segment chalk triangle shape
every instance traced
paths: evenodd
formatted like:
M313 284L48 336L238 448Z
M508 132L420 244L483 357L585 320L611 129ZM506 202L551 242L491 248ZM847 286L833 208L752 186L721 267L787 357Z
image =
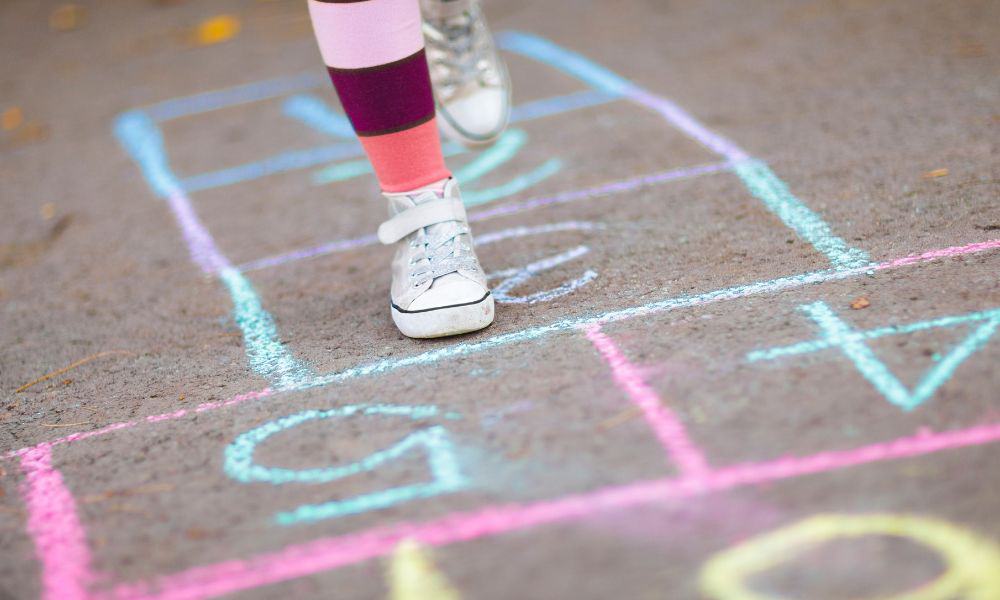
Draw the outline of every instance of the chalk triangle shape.
M905 386L886 364L877 358L878 364L861 370L868 380L892 403L906 410L913 410L932 398L939 388L948 381L959 366L983 347L994 335L1000 326L1000 316L971 324L969 333L959 341L946 353L940 352L934 357L932 365L926 369L912 386Z

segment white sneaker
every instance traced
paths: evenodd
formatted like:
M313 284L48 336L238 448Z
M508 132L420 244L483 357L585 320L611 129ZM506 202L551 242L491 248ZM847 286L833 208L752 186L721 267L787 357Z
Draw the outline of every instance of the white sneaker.
M421 0L426 51L437 104L440 129L451 139L469 146L489 145L500 136L509 122L511 87L506 68L497 50L479 4L478 0Z
M378 239L385 244L398 244L392 263L391 307L393 321L404 335L415 338L434 338L476 331L490 325L494 319L494 300L487 286L485 274L474 252L472 238L457 183L454 179L449 179L442 193L425 191L409 195L388 193L390 219L378 228Z

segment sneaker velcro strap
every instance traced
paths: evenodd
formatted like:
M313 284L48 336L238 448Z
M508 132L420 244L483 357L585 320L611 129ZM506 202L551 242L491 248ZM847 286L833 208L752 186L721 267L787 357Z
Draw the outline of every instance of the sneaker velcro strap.
M466 222L466 216L465 207L460 200L443 198L420 204L401 212L380 225L377 232L378 240L384 244L392 244L404 238L408 235L422 228L444 222L453 221Z

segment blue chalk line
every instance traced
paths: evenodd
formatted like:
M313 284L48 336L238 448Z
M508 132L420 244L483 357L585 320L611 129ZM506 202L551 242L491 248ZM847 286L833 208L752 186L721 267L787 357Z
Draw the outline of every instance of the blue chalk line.
M145 108L144 112L158 122L204 113L210 111L273 98L308 89L329 85L329 77L317 72L309 72L296 75L276 78L193 95L160 102Z
M353 127L346 116L331 109L326 102L314 95L308 94L299 94L286 99L283 105L283 111L286 116L299 120L311 128L330 136L353 140L356 136Z
M254 162L190 176L181 181L183 189L189 192L202 191L254 180L260 178L365 155L361 145L353 139L353 132L350 137L352 141L300 150L286 151ZM587 90L580 92L533 101L513 108L511 123L541 118L608 103L617 100L618 96L601 91ZM284 113L321 132L344 138L346 117L334 112L320 97L311 96L297 96L295 101L284 105ZM335 165L314 175L314 183L321 184L344 180L372 172L366 160L345 164L341 170ZM258 98L237 93L241 88L216 92L230 101L229 105L253 101ZM551 161L525 177L530 181L537 182L554 173L554 165ZM454 156L464 151L460 145L447 143L442 146L445 156ZM185 114L198 114L193 106L184 105ZM217 99L211 104L215 108L228 106ZM516 188L513 183L505 189L518 191L525 188ZM498 190L492 199L502 197L503 191ZM290 92L300 89L288 84ZM269 86L265 91L274 91Z

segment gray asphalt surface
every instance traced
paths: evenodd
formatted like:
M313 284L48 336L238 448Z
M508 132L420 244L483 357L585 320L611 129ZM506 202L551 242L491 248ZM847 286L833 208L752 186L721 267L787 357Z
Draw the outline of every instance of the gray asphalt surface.
M726 159L647 108L625 98L514 124L525 145L465 190L489 190L559 160L548 177L470 211L511 208L475 222L477 236L508 235L480 248L487 271L510 271L571 250L574 257L515 285L491 329L458 339L419 342L396 332L386 303L390 249L367 245L229 274L203 274L154 174L139 167L156 140L145 138L131 155L113 129L134 108L156 115L170 169L182 180L298 150L299 164L185 195L222 255L236 265L373 233L384 212L371 175L317 186L316 171L358 155L316 160L316 147L351 145L285 115L288 98L305 93L334 106L302 1L82 2L84 18L62 32L49 25L56 3L10 0L1 4L0 263L0 597L156 597L429 598L414 581L393 590L386 572L398 539L417 538L438 572L464 598L694 598L721 595L705 585L705 565L731 548L752 547L745 585L761 594L800 598L876 597L915 589L960 564L970 569L951 598L1000 598L991 556L1000 542L1000 369L998 261L1000 257L1000 3L982 0L487 2L494 29L529 32L586 57L658 98L669 98L709 131L737 144L788 188L737 175ZM586 83L523 55L508 54L518 105L587 90ZM246 433L296 413L315 416L259 442L254 461L312 482L242 481L225 454ZM227 42L199 45L193 32L206 18L232 14L243 27ZM803 523L814 546L789 552L752 544L764 535ZM753 352L817 339L840 326L873 333L760 360ZM338 502L344 513L281 525L276 514ZM426 416L323 413L359 405L437 411ZM884 523L872 515L907 516L896 529L854 536L850 522ZM870 257L872 266L838 266L829 238ZM549 301L517 302L584 276L586 283ZM202 93L233 88L228 106L210 110ZM405 438L425 442L398 457L379 454ZM176 98L195 113L167 119L163 102ZM682 436L663 423L680 422L694 447L668 452ZM691 454L704 456L711 470L699 473L682 464ZM807 520L820 514L833 524L825 537ZM367 457L368 470L330 474ZM63 436L129 425L66 443ZM923 538L929 523L947 523L947 532ZM449 161L457 169L477 158L464 152ZM246 94L262 85L272 93L257 101ZM611 315L599 332L580 329ZM218 405L264 389L262 397ZM280 371L288 359L306 371Z

